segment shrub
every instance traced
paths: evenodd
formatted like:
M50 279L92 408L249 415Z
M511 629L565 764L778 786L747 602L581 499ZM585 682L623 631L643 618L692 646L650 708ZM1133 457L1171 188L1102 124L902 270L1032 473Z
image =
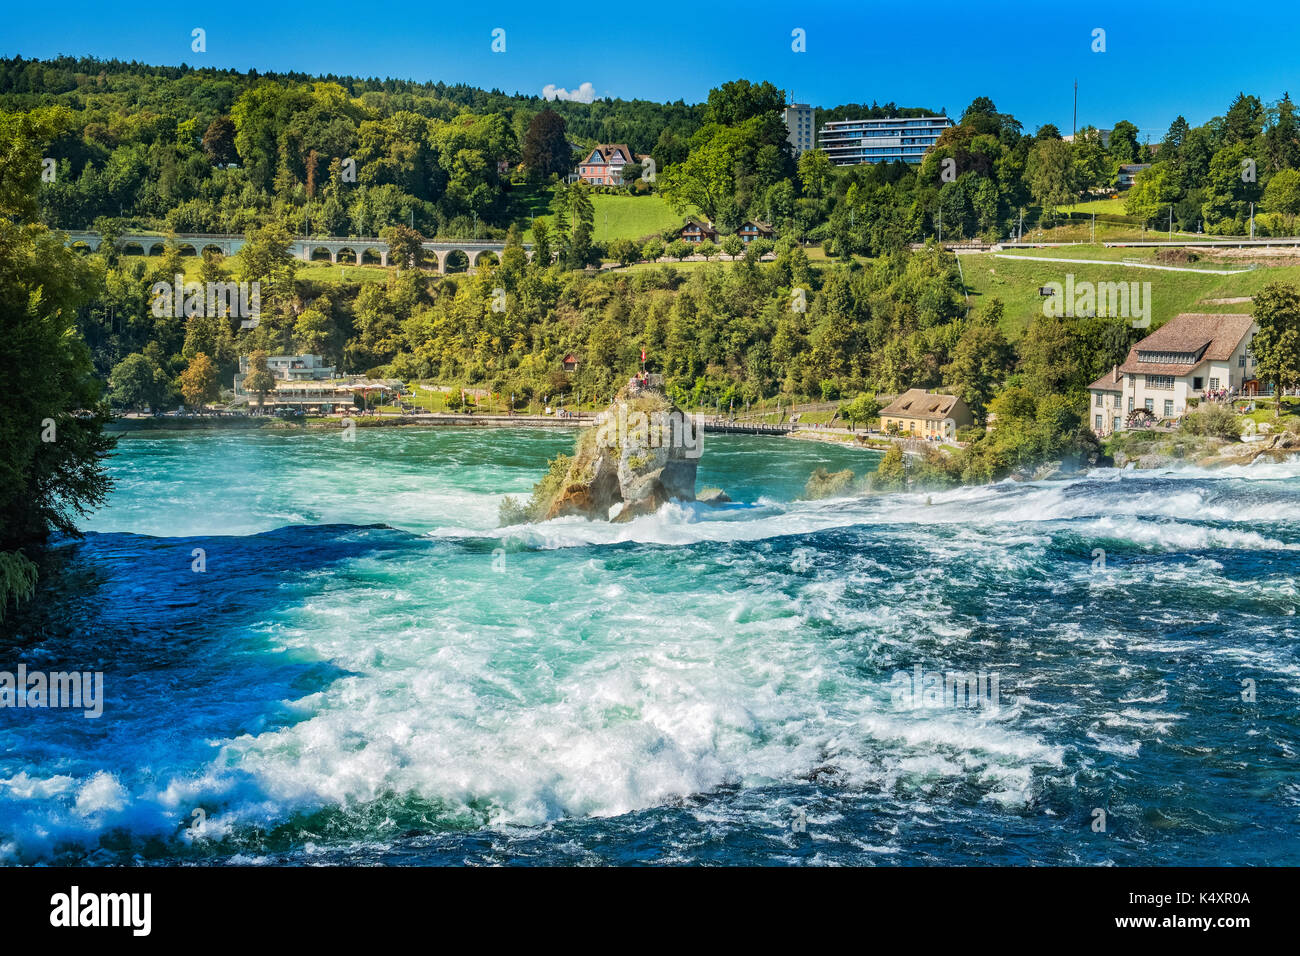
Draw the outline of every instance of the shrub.
M1187 414L1182 423L1182 429L1193 435L1221 438L1228 440L1239 440L1242 428L1240 419L1225 405L1210 404Z
M895 443L886 452L877 466L876 471L869 477L869 486L874 491L900 491L906 488L907 481L906 466L901 446Z
M819 467L812 474L804 487L803 498L807 500L813 500L841 496L847 493L855 477L854 471L847 469L833 473L828 472L824 467Z
M565 479L574 460L570 455L560 454L550 462L548 473L535 485L531 497L525 502L510 496L503 499L499 507L499 519L502 526L540 521L544 518L551 504L562 489Z

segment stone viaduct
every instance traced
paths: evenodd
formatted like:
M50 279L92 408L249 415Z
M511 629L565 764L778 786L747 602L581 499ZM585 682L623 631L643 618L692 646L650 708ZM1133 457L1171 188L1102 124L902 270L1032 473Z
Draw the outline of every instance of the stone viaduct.
M328 261L332 263L390 265L388 244L379 238L330 237L326 238L296 238L290 243L289 250L292 256L305 262ZM474 272L479 265L498 260L504 249L504 241L427 241L421 244L437 262L437 273ZM227 256L237 254L247 240L240 235L200 234L176 234L175 239L182 255L200 255L210 249ZM167 237L157 233L125 232L115 240L121 254L153 256L163 254ZM87 231L68 231L68 244L74 248L82 247L89 252L96 252L103 240L98 233ZM532 247L525 245L526 253L531 260Z

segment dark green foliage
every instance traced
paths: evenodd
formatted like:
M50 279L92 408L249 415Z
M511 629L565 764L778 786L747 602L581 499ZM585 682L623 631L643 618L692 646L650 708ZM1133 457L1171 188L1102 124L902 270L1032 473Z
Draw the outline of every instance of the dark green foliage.
M59 237L31 222L37 212L34 193L44 146L66 129L67 111L42 110L22 115L0 113L0 382L0 519L0 609L14 596L30 594L33 568L18 552L35 546L53 530L75 535L77 519L102 502L110 487L102 462L114 443L101 432L106 417L86 344L74 333L77 309L103 288L102 262L88 262L68 249Z

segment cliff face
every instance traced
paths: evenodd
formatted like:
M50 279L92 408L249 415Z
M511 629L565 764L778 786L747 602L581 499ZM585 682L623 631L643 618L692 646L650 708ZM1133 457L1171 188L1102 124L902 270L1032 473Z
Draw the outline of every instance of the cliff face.
M622 521L653 512L670 500L695 501L695 485L699 456L702 451L702 433L696 424L657 390L624 390L597 420L597 425L580 439L577 453L560 491L547 509L546 518L576 513L590 518Z
M503 523L525 520L538 521L575 514L595 520L623 521L653 512L670 500L694 501L697 466L702 450L702 428L655 388L628 388L620 392L611 406L597 418L597 424L580 435L573 458L553 461L551 474L536 486L532 499L525 508L511 502L503 507Z

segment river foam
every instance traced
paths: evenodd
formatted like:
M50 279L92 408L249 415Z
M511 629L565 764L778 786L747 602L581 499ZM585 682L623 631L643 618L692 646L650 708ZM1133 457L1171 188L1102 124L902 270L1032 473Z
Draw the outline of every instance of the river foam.
M1067 480L817 502L795 501L800 478L832 452L764 441L734 441L709 483L750 489L749 499L721 508L677 504L621 525L570 519L499 530L492 519L502 494L526 490L538 467L500 436L406 436L401 454L432 463L424 474L383 450L338 461L331 446L264 443L264 436L193 445L184 465L163 438L127 449L114 466L126 480L84 544L68 544L58 614L21 653L55 662L101 655L108 699L103 723L56 715L37 728L0 718L0 850L12 861L160 858L290 862L368 860L620 860L631 845L652 845L657 862L709 859L718 840L744 861L1025 862L1195 860L1212 851L1248 861L1295 851L1294 837L1251 843L1257 829L1285 833L1283 745L1297 734L1296 556L1300 471L1287 465L1222 472L1099 472ZM919 667L925 672L998 675L998 707L901 707L895 689ZM223 515L210 513L213 475L242 450L237 477L255 465L278 479ZM1218 843L1143 824L1151 800L1183 819L1212 820ZM1087 843L1092 809L1102 805L1127 823L1107 844ZM818 835L813 858L790 835L796 812ZM1268 690L1252 710L1240 700L1244 679ZM270 528L286 514L337 518ZM208 571L189 570L193 548L207 549ZM1255 817L1254 831L1237 824L1243 799Z

